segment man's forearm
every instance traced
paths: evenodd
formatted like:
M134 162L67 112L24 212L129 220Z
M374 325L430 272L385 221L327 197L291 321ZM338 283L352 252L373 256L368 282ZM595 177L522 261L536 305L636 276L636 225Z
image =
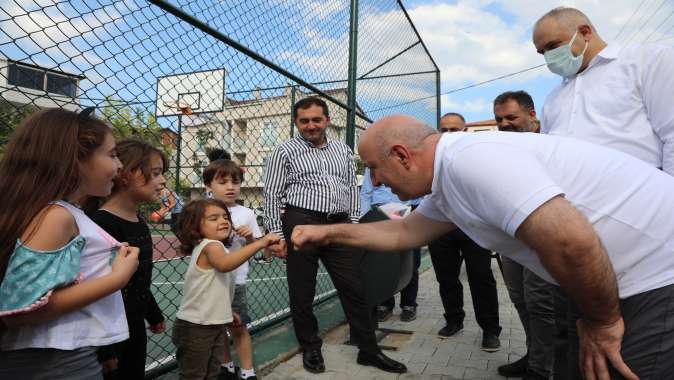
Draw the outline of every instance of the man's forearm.
M383 221L381 222L356 224L336 224L325 226L327 230L329 244L343 245L363 248L376 251L399 251L406 248L400 245L400 241L388 231L398 230L400 227L395 225L402 221Z
M336 224L324 227L328 229L328 243L358 247L376 251L402 251L420 247L439 236L456 227L449 223L433 222L427 219L419 220L420 216L413 214L404 219L390 220L372 223L350 224Z

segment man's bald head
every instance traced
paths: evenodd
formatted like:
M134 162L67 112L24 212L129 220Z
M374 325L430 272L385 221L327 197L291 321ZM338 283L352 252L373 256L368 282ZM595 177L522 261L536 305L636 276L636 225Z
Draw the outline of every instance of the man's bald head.
M404 115L394 115L383 118L376 122L362 134L358 148L361 158L370 171L371 180L375 187L385 183L402 200L408 200L422 196L431 192L433 176L433 167L435 147L441 135L436 130L413 117Z
M564 7L559 7L549 11L538 20L533 28L532 39L537 52L543 55L549 51L553 50L567 44L570 44L572 56L577 57L583 55L581 65L577 72L581 72L585 70L593 58L603 49L608 45L602 40L589 19L584 13L574 8Z
M405 115L393 115L382 118L376 122L361 135L359 146L359 151L364 149L369 150L376 147L379 158L382 158L387 155L391 147L397 144L404 145L410 149L414 149L420 146L425 138L438 132L434 129L421 121L411 116Z
M558 7L549 11L540 18L536 23L534 27L534 31L543 23L550 21L554 21L558 28L564 29L568 33L572 34L582 25L587 25L591 27L592 31L596 34L596 30L590 20L584 13L577 9L569 7Z

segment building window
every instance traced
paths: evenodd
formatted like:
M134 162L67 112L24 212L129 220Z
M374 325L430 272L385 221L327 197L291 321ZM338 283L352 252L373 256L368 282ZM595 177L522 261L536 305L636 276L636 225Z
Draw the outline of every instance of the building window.
M8 83L11 85L38 90L44 90L44 82L45 72L43 71L24 66L21 66L10 62L9 67L9 72Z
M67 96L72 98L76 97L77 81L73 78L63 76L49 73L47 75L47 92Z
M8 76L7 80L9 85L32 89L75 98L76 96L78 82L76 78L65 76L26 66L13 63L8 64ZM46 89L45 86L45 76L46 78Z
M265 122L262 127L261 140L262 145L266 147L274 147L278 143L279 135L279 125L275 122Z
M232 130L232 148L235 150L242 150L246 148L247 132L247 121L244 119L238 119L234 121L234 127Z

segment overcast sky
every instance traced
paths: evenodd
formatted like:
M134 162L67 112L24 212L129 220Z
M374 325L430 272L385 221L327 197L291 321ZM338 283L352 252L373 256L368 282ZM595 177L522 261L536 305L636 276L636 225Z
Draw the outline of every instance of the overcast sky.
M543 57L537 54L531 40L532 26L541 15L552 8L563 5L578 8L589 16L602 38L610 43L658 42L672 45L674 41L674 9L672 2L664 0L581 0L565 2L542 0L468 0L450 1L428 0L403 0L418 30L440 68L443 93L459 88L532 67L544 63ZM560 82L559 77L550 73L545 66L534 70L488 84L442 96L442 112L462 112L469 122L493 118L491 101L501 92L509 90L526 90L532 95L539 113L547 94Z

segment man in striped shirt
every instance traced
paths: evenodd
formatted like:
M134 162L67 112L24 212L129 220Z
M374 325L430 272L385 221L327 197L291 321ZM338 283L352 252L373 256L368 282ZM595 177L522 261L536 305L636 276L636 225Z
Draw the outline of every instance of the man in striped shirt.
M282 233L288 242L287 263L287 276L291 314L297 339L303 350L303 365L306 370L313 373L325 372L325 366L321 351L322 341L318 335L318 324L312 309L315 292L318 263L319 258L327 270L336 288L351 329L352 338L359 344L358 364L376 366L384 371L400 373L407 372L404 365L385 356L377 345L374 331L375 325L363 292L352 249L338 246L323 247L305 252L295 252L290 238L294 227L301 224L357 223L359 216L359 194L356 180L355 163L352 150L342 142L327 138L326 129L330 121L327 104L319 98L309 97L297 102L293 108L293 116L299 132L298 136L276 147L268 161L264 188L265 204L265 226L269 232Z

